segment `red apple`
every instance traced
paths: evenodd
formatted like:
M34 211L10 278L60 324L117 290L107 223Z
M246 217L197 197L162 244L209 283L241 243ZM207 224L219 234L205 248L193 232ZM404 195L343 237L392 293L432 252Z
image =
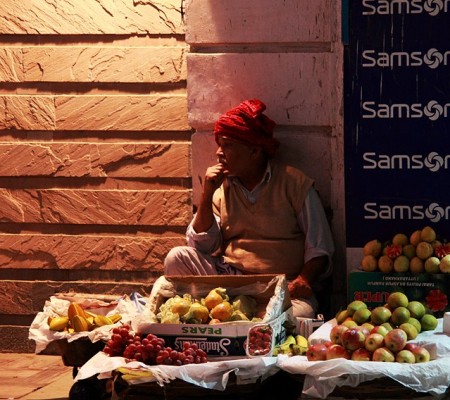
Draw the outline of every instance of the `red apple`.
M366 338L364 333L359 329L355 328L350 328L342 333L341 342L342 340L342 345L348 350L353 351L359 348L360 348L364 347L365 341Z
M376 333L380 334L384 337L388 332L388 329L384 326L380 325L376 325L370 332L371 333Z
M351 360L358 361L371 361L372 355L372 353L368 350L364 348L361 348L354 350L351 356Z
M373 352L372 357L372 361L387 362L394 362L395 360L395 355L386 347L380 347Z
M385 344L385 346L389 348L392 352L397 352L403 349L407 342L407 336L406 332L401 329L397 328L390 331L388 332L384 338Z
M429 362L431 357L429 351L425 348L419 345L416 345L416 346L411 349L410 347L409 351L414 355L416 364L417 363Z
M327 348L334 344L332 341L328 340L324 341L323 343Z
M396 353L395 357L395 361L401 363L406 363L411 364L415 363L415 357L413 353L411 351L403 349Z
M361 325L361 326L356 327L356 329L361 330L359 331L363 332L364 336L367 338L369 335L370 334L370 330L368 328Z
M314 344L309 347L306 352L306 356L309 362L310 361L319 361L326 360L327 347L323 344Z
M419 346L417 343L409 342L405 345L404 349L412 351Z
M341 358L350 359L350 355L349 351L341 345L337 344L334 344L328 348L326 354L326 359L328 360L337 358Z
M376 349L384 346L384 336L378 333L372 333L366 338L365 343L365 348L369 351L374 352Z
M343 325L334 325L330 332L330 340L335 344L342 344L342 333L349 329L347 326Z

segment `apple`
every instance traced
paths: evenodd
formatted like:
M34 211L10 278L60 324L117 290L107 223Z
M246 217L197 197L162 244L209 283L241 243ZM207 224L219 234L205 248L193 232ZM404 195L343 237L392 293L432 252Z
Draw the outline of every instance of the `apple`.
M360 325L369 321L371 316L371 312L369 309L365 308L366 309L360 309L354 312L352 318L356 323Z
M405 272L409 271L410 261L410 259L408 257L404 255L401 255L396 258L395 258L393 267L395 272L402 273L400 272Z
M383 338L388 333L388 329L383 325L376 325L370 332L370 334L377 333L383 336Z
M409 240L407 236L403 233L399 233L395 234L392 240L392 243L395 245L399 245L404 246L408 244L409 242Z
M407 342L407 336L406 332L401 329L397 328L396 328L391 331L387 333L385 337L384 336L385 346L388 348L393 352L397 352L403 349Z
M363 248L363 254L366 255L371 255L377 258L380 254L382 249L382 245L380 241L376 239L375 239L366 243Z
M418 319L422 318L426 311L425 307L421 302L413 300L408 303L407 307L410 312L410 316L414 318Z
M394 362L395 360L395 355L386 347L380 347L373 352L372 357L372 361L389 362Z
M330 332L330 339L332 343L337 344L342 344L342 333L349 329L347 326L343 325L336 325L334 326L333 326Z
M383 323L388 322L390 318L392 313L391 312L387 307L381 306L379 306L374 308L371 312L371 320L374 325L380 325Z
M405 307L401 306L396 308L392 311L391 319L390 320L395 326L399 326L404 323L408 322L410 318L410 311Z
M372 355L370 351L365 348L359 348L352 352L351 356L351 360L358 361L371 361Z
M393 325L389 322L386 322L380 325L386 328L388 332L394 329Z
M400 325L399 324L399 328L406 332L408 341L409 340L415 340L419 332L417 330L415 326L408 322Z
M412 342L408 342L405 346L404 349L411 351L412 351L419 346L417 343Z
M410 272L415 274L422 273L424 270L424 261L418 257L416 256L412 258L410 262Z
M378 333L372 333L366 338L365 343L365 348L369 351L374 352L377 348L384 347L384 336Z
M408 245L403 246L402 251L403 255L404 255L410 259L410 260L415 257L416 253L415 246L411 244L406 244Z
M370 330L368 328L364 327L362 325L355 328L356 329L357 329L363 333L366 339L369 336L370 332Z
M411 351L403 349L404 350L401 350L395 354L395 361L399 363L407 363L411 364L415 363L415 357L413 353Z
M370 334L370 332L375 326L372 324L368 322L364 323L361 326L361 327L366 328L369 332Z
M343 325L350 329L353 328L357 327L359 325L356 322L350 319L349 320L345 320L341 325Z
M336 315L336 320L338 324L340 324L346 320L349 316L349 313L346 308L345 310L344 310L339 311Z
M341 340L343 348L344 346L348 350L353 351L364 346L365 341L366 337L364 333L360 329L354 328L350 328L342 333Z
M431 227L429 226L425 226L421 231L420 236L421 240L429 243L434 242L432 241L436 240L436 234L435 230Z
M421 230L416 230L410 235L410 239L409 240L412 245L417 246L422 239L421 238Z
M442 273L450 273L450 254L445 255L440 261L439 268Z
M394 267L394 261L389 257L385 255L382 255L378 260L378 267L382 273L391 273Z
M431 244L427 242L423 241L417 245L416 250L416 254L420 259L425 260L433 255L434 250Z
M366 272L372 272L376 271L378 264L378 262L375 256L371 255L365 255L361 261L361 269Z
M425 272L432 274L439 273L440 271L440 267L442 260L435 256L431 256L425 260L424 265Z
M391 307L389 308L394 309L398 307L407 307L409 302L409 300L407 296L402 292L393 292L391 293L390 293L387 299L387 304Z
M360 300L355 300L351 302L350 302L347 307L347 311L349 312L349 316L353 316L354 313L358 310L363 309L367 309L367 304Z
M326 355L326 360L328 360L338 358L350 359L350 352L345 348L341 345L337 344L333 344L333 345L327 348Z
M419 345L418 345L409 350L413 353L413 354L415 358L415 362L418 363L429 362L431 357L429 351L425 348Z
M309 346L306 352L306 356L308 360L309 361L319 361L326 360L326 355L328 347L323 344L312 344L314 345Z

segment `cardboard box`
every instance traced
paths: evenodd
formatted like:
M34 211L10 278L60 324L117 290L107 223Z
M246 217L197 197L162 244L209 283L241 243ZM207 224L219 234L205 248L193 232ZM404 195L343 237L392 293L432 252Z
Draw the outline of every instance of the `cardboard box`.
M287 321L293 322L291 302L287 290L287 284L283 275L259 275L221 276L179 276L161 277L155 284L149 298L150 311L157 314L160 305L164 303L170 296L171 289L180 296L187 293L198 299L206 296L211 289L221 287L227 289L227 294L232 298L239 294L249 295L255 298L258 304L266 306L266 317L262 320L273 328L274 344L281 343L285 336L285 330L283 324ZM152 333L165 339L167 345L175 349L181 349L184 342L196 343L201 348L210 356L242 356L246 354L245 343L249 329L259 323L255 323L247 321L236 321L211 325L205 324L169 324L153 323L146 326L146 333Z
M450 311L450 305L448 299L450 292L450 274L431 274L393 273L387 274L380 272L353 271L349 273L348 286L348 302L355 300L359 300L363 301L371 308L385 304L390 293L398 291L405 293L410 301L415 300L423 302L434 314L437 317L441 317L445 311Z

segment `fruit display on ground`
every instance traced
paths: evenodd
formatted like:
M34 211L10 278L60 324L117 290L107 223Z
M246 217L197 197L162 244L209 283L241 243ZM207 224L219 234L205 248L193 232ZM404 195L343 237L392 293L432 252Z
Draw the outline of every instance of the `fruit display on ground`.
M198 364L207 362L207 358L206 354L203 350L198 348L196 344L192 344L184 341L182 351L177 351L166 345L164 339L152 334L132 334L128 324L123 324L119 327L113 328L111 338L105 345L103 352L110 356L121 356L131 361L134 360L142 362L149 365L172 365L179 366L193 363Z
M369 310L364 302L357 300L350 302L345 309L339 312L336 317L337 324L331 328L329 340L324 343L309 346L306 352L307 360L312 361L326 360L336 358L343 358L358 361L372 361L410 363L422 363L430 360L430 354L427 349L413 342L421 331L434 330L437 326L438 322L435 316L428 313L422 303L415 301L409 301L408 297L402 292L394 292L389 295L386 304Z
M53 331L73 333L93 330L104 325L113 325L122 319L121 314L115 314L107 316L96 314L84 309L81 305L75 302L71 302L68 308L67 315L53 317L49 317L47 322L49 326L49 330Z
M445 239L440 237L433 228L429 226L425 226L424 228L416 230L410 234L400 233L395 234L391 239L384 241L377 239L371 240L364 245L363 250L363 255L361 261L361 268L363 271L370 272L380 271L384 273L402 273L406 272L417 273L450 273L450 243Z
M206 296L199 299L195 298L190 294L186 293L181 296L177 295L164 301L159 308L159 312L156 316L159 323L181 324L179 323L198 324L213 324L232 321L246 321L257 322L261 321L261 316L265 312L265 308L258 310L258 305L256 301L252 296L246 295L238 295L231 299L228 295L226 289L221 287L217 287L209 291Z

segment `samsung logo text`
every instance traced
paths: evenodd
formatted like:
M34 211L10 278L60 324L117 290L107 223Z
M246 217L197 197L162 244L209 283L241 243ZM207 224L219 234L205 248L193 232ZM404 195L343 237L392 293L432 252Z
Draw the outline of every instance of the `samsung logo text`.
M363 10L362 15L385 15L408 14L420 14L425 13L431 16L436 16L442 13L447 13L449 7L448 5L450 0L363 0L362 4L363 6Z
M427 219L435 224L442 219L449 220L450 207L443 207L436 203L432 203L428 206L420 205L415 205L411 206L407 205L391 205L379 204L375 202L369 202L364 204L364 210L365 212L364 219L371 220L379 219L382 220L422 220Z
M431 69L435 69L441 66L447 66L450 54L450 50L443 53L434 48L431 48L425 52L418 51L410 52L394 52L390 53L384 52L377 52L374 50L365 50L362 54L362 66L366 68L383 67L381 68L412 67L420 67L424 65L429 67Z
M418 170L427 169L432 172L436 172L442 169L448 170L449 165L450 155L442 156L436 152L431 152L426 156L419 154L410 155L402 154L390 155L382 154L378 154L374 152L365 152L363 155L363 169L368 170Z
M403 103L393 104L377 104L373 101L366 101L362 103L362 107L363 111L362 118L367 119L373 119L377 118L382 119L417 119L426 117L432 121L435 121L442 117L447 119L450 102L443 105L434 100L430 100L426 105L419 103L407 104Z

